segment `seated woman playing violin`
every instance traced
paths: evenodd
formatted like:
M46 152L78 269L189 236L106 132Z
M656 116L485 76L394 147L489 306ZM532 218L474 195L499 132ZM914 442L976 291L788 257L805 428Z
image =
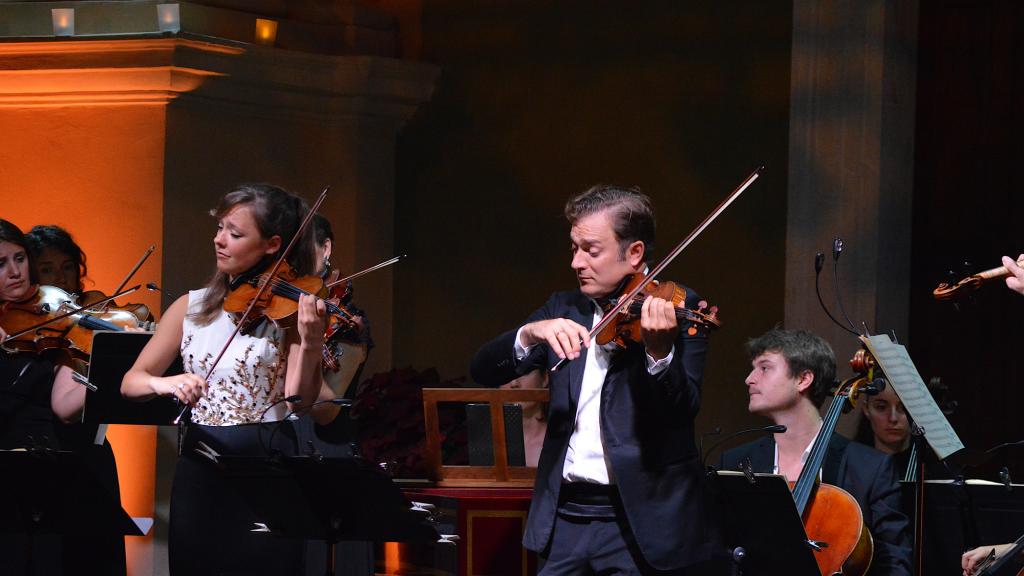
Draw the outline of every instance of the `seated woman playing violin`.
M315 273L310 234L297 235L308 208L301 199L277 187L263 184L239 186L224 196L212 212L218 223L212 246L217 265L207 287L184 294L167 309L155 333L123 380L122 393L135 401L160 396L172 397L191 407L191 420L182 442L182 455L177 462L171 497L169 551L171 575L232 573L247 574L301 574L303 543L250 532L255 519L247 503L196 450L200 442L222 454L263 456L271 452L296 453L295 431L285 417L312 404L323 386L320 372L325 324L325 303L304 293L291 305L292 319L246 321L247 330L234 336L237 318L225 310L250 280L271 268L293 237L299 236L286 262L298 275ZM180 353L186 373L167 377L161 376ZM264 422L275 422L275 445L268 447ZM276 277L270 284L284 286Z
M33 272L39 284L53 286L72 294L83 294L83 279L87 276L86 255L68 232L57 225L35 225L25 236L32 263Z
M52 421L54 413L63 420L69 420L82 409L86 389L72 381L70 367L63 364L54 364L51 357L26 353L13 353L5 346L0 353L0 380L4 385L0 387L7 397L2 404L3 412L0 416L0 449L30 446L31 442L57 444ZM33 281L26 239L18 228L6 220L0 220L0 336L6 337L4 318L9 305L27 300L35 294L37 286Z
M85 462L115 498L119 498L115 461L109 443L94 444L96 429L84 430L81 425L71 425L78 418L84 405L86 389L72 380L69 354L59 349L36 350L13 346L8 341L0 352L0 448L5 449L42 446L71 450L83 455ZM0 338L6 339L5 320L10 321L15 315L12 310L37 295L39 288L33 281L32 264L28 251L29 242L17 227L5 220L0 220ZM93 529L64 541L59 554L35 553L42 563L53 559L48 556L62 559L64 571L115 575L125 573L124 539L120 534ZM14 551L18 544L8 542L9 549L0 551L0 573L21 573L16 567L7 566L5 562L24 557L23 550ZM64 423L54 423L54 416Z

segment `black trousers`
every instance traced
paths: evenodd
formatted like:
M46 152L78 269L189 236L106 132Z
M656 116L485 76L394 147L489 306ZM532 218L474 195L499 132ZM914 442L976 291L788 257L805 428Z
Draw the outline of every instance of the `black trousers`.
M237 489L209 460L195 453L196 445L201 441L223 455L260 456L267 454L265 444L277 423L264 424L261 435L258 425L218 426L190 425L182 444L182 456L178 459L171 495L169 546L170 575L174 576L295 575L304 572L304 541L251 532L254 523L262 521L251 508L251 504ZM290 455L295 452L295 436L290 423L285 422L274 436L274 449ZM265 498L276 498L276 494L268 493Z
M615 487L575 483L563 485L551 541L541 559L544 563L537 576L580 576L601 575L654 576L717 576L729 573L729 565L724 557L682 570L665 571L656 569L648 564L641 553L628 523Z

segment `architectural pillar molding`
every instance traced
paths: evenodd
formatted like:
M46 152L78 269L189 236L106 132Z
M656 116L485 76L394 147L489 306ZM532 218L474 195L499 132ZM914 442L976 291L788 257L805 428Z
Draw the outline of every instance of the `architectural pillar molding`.
M164 104L185 96L258 111L261 115L294 116L335 123L363 119L385 120L394 123L396 129L411 117L420 104L430 98L438 72L435 66L373 56L339 56L290 51L226 40L209 39L182 34L174 37L146 37L0 42L0 107L28 107L136 104Z
M835 316L844 317L836 304L836 288L858 333L865 322L871 332L894 332L904 341L908 333L910 264L911 204L913 185L918 0L798 0L794 2L788 194L785 326L808 329L825 337L834 346L841 373L859 344L854 337L832 323L820 308L815 293L814 253L825 252L826 265L821 275L822 295ZM839 264L840 287L834 285L831 249L836 236L845 240Z

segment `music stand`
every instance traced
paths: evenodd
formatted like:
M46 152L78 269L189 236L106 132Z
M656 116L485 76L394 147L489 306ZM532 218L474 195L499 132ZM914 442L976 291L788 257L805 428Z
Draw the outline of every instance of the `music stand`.
M775 575L783 565L787 574L793 576L820 576L820 572L786 479L782 475L745 473L730 471L708 471L709 491L717 501L722 522L724 540L732 556L736 573L745 576Z
M377 466L361 458L321 458L309 456L285 457L224 456L205 453L243 496L257 515L265 520L257 530L290 538L324 540L327 544L327 575L334 575L335 546L340 540L377 541L444 540L431 522L430 513L411 504L387 475ZM338 491L338 486L344 486L346 490Z
M986 482L950 480L926 480L927 488L924 492L924 508L929 521L924 527L923 574L941 576L960 576L960 553L976 546L1012 542L1024 531L1024 486L1015 483L1009 492L1004 485ZM912 484L903 489L914 489Z
M121 385L124 374L132 367L139 354L151 337L153 333L135 332L96 331L93 337L93 347L89 367L88 380L97 387L97 391L87 393L82 421L87 424L114 424L171 425L178 412L178 408L173 399L158 397L146 402L135 402L124 399L121 394ZM164 375L179 374L183 372L179 356Z
M120 503L101 483L94 473L78 453L44 450L0 451L0 507L4 512L0 517L0 533L25 535L26 565L31 569L36 566L33 556L36 536L50 534L74 539L87 532L101 532L140 536L145 535L152 526L152 518L133 519L121 508Z

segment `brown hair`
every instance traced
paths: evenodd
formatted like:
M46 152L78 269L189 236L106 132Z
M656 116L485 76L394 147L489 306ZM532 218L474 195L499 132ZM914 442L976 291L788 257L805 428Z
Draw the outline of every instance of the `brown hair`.
M579 219L601 211L608 210L614 232L619 242L621 258L630 244L635 241L642 241L644 245L644 260L649 260L653 252L656 225L652 201L637 188L624 188L608 185L597 185L569 199L565 207L565 216L571 225L575 225Z
M281 237L283 250L292 239L309 209L305 201L279 187L266 184L243 184L226 194L209 214L220 219L237 206L246 206L250 208L260 234L266 240L276 235ZM188 316L198 324L207 325L219 314L228 291L228 276L217 270L206 284L207 291L198 311ZM308 226L287 259L288 264L300 275L315 274L313 233ZM264 266L277 257L276 253L267 256L258 266Z
M76 291L80 293L83 289L83 280L87 275L86 255L68 232L59 226L53 225L36 225L24 236L28 244L27 249L33 264L37 262L40 255L45 248L51 248L71 258L79 272Z
M29 260L30 282L35 285L37 281L34 269L31 265L31 256L25 236L19 228L12 223L4 219L0 219L0 242L9 242L19 246L25 250Z
M806 330L788 330L777 328L747 341L748 356L752 360L766 352L774 352L783 356L787 362L790 378L795 377L809 370L813 375L812 386L806 394L815 407L819 407L829 395L835 383L836 362L834 353L831 347L823 338Z

